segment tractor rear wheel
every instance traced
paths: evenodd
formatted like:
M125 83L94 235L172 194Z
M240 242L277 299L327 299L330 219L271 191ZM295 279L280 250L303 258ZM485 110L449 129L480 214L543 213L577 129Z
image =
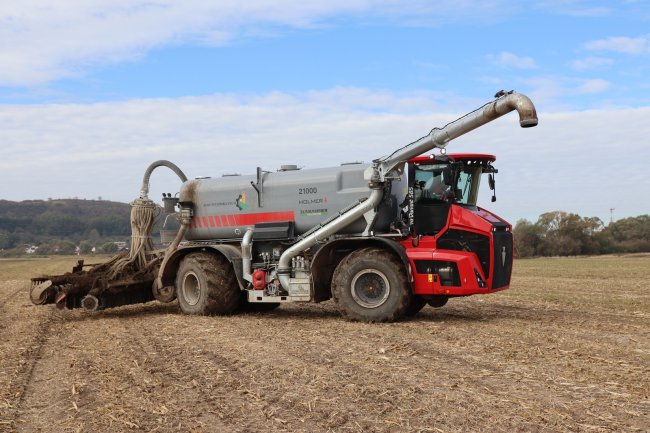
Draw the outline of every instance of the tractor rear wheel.
M180 307L185 314L210 315L214 314L221 315L230 314L236 311L240 304L241 294L233 268L223 256L204 252L188 254L182 261L177 272L176 285L176 292Z
M403 265L393 254L378 248L364 248L351 253L340 262L334 273L332 281L332 295L342 315L351 320L370 322L388 322L396 320L404 315L411 301L411 294Z

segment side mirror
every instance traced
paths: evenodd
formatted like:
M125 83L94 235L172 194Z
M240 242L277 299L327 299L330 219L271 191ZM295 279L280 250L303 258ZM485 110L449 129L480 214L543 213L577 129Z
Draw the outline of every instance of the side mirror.
M495 202L496 200L495 182L495 178L493 173L490 173L488 177L488 181L490 189L493 191L493 196L492 194L491 202Z

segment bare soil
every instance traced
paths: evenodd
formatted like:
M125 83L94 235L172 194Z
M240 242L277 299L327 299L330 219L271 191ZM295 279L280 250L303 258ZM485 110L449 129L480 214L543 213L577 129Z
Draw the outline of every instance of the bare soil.
M650 432L650 256L609 257L517 260L510 290L491 295L452 300L442 309L427 307L412 320L389 324L350 323L339 316L333 303L286 305L272 312L224 317L204 317L181 315L176 304L151 303L92 313L58 310L51 305L38 307L30 304L25 280L37 273L67 272L78 258L0 262L0 431L41 432L155 431L238 432L558 432Z

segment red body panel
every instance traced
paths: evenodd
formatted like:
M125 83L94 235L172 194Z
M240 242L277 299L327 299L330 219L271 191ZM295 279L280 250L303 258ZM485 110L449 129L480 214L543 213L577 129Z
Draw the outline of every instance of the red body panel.
M457 229L476 233L490 237L490 251L493 251L492 222L506 222L495 215L483 209L469 210L454 204L450 209L450 213L446 227L437 236L425 236L420 238L419 242L412 239L404 239L401 243L405 250L410 264L413 283L414 293L420 295L431 295L464 296L482 293L489 293L509 288L509 283L497 289L492 289L492 272L489 278L486 278L476 253L463 251L438 249L435 241L449 229ZM442 286L438 274L422 274L416 273L415 260L431 260L452 262L456 264L460 278L460 286ZM475 273L478 272L487 287L480 287ZM494 254L490 254L490 269L493 269ZM507 228L511 230L509 223Z

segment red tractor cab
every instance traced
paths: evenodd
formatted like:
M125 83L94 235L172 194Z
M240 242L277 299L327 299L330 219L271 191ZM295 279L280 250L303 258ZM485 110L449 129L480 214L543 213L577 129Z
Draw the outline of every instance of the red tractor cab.
M414 293L430 300L444 300L448 297L492 292L509 288L513 258L513 241L511 224L491 212L477 206L478 193L482 175L487 175L490 188L495 190L494 175L497 171L493 166L496 156L483 154L453 154L416 157L408 161L408 193L406 207L408 215L410 237L402 242L411 265Z

